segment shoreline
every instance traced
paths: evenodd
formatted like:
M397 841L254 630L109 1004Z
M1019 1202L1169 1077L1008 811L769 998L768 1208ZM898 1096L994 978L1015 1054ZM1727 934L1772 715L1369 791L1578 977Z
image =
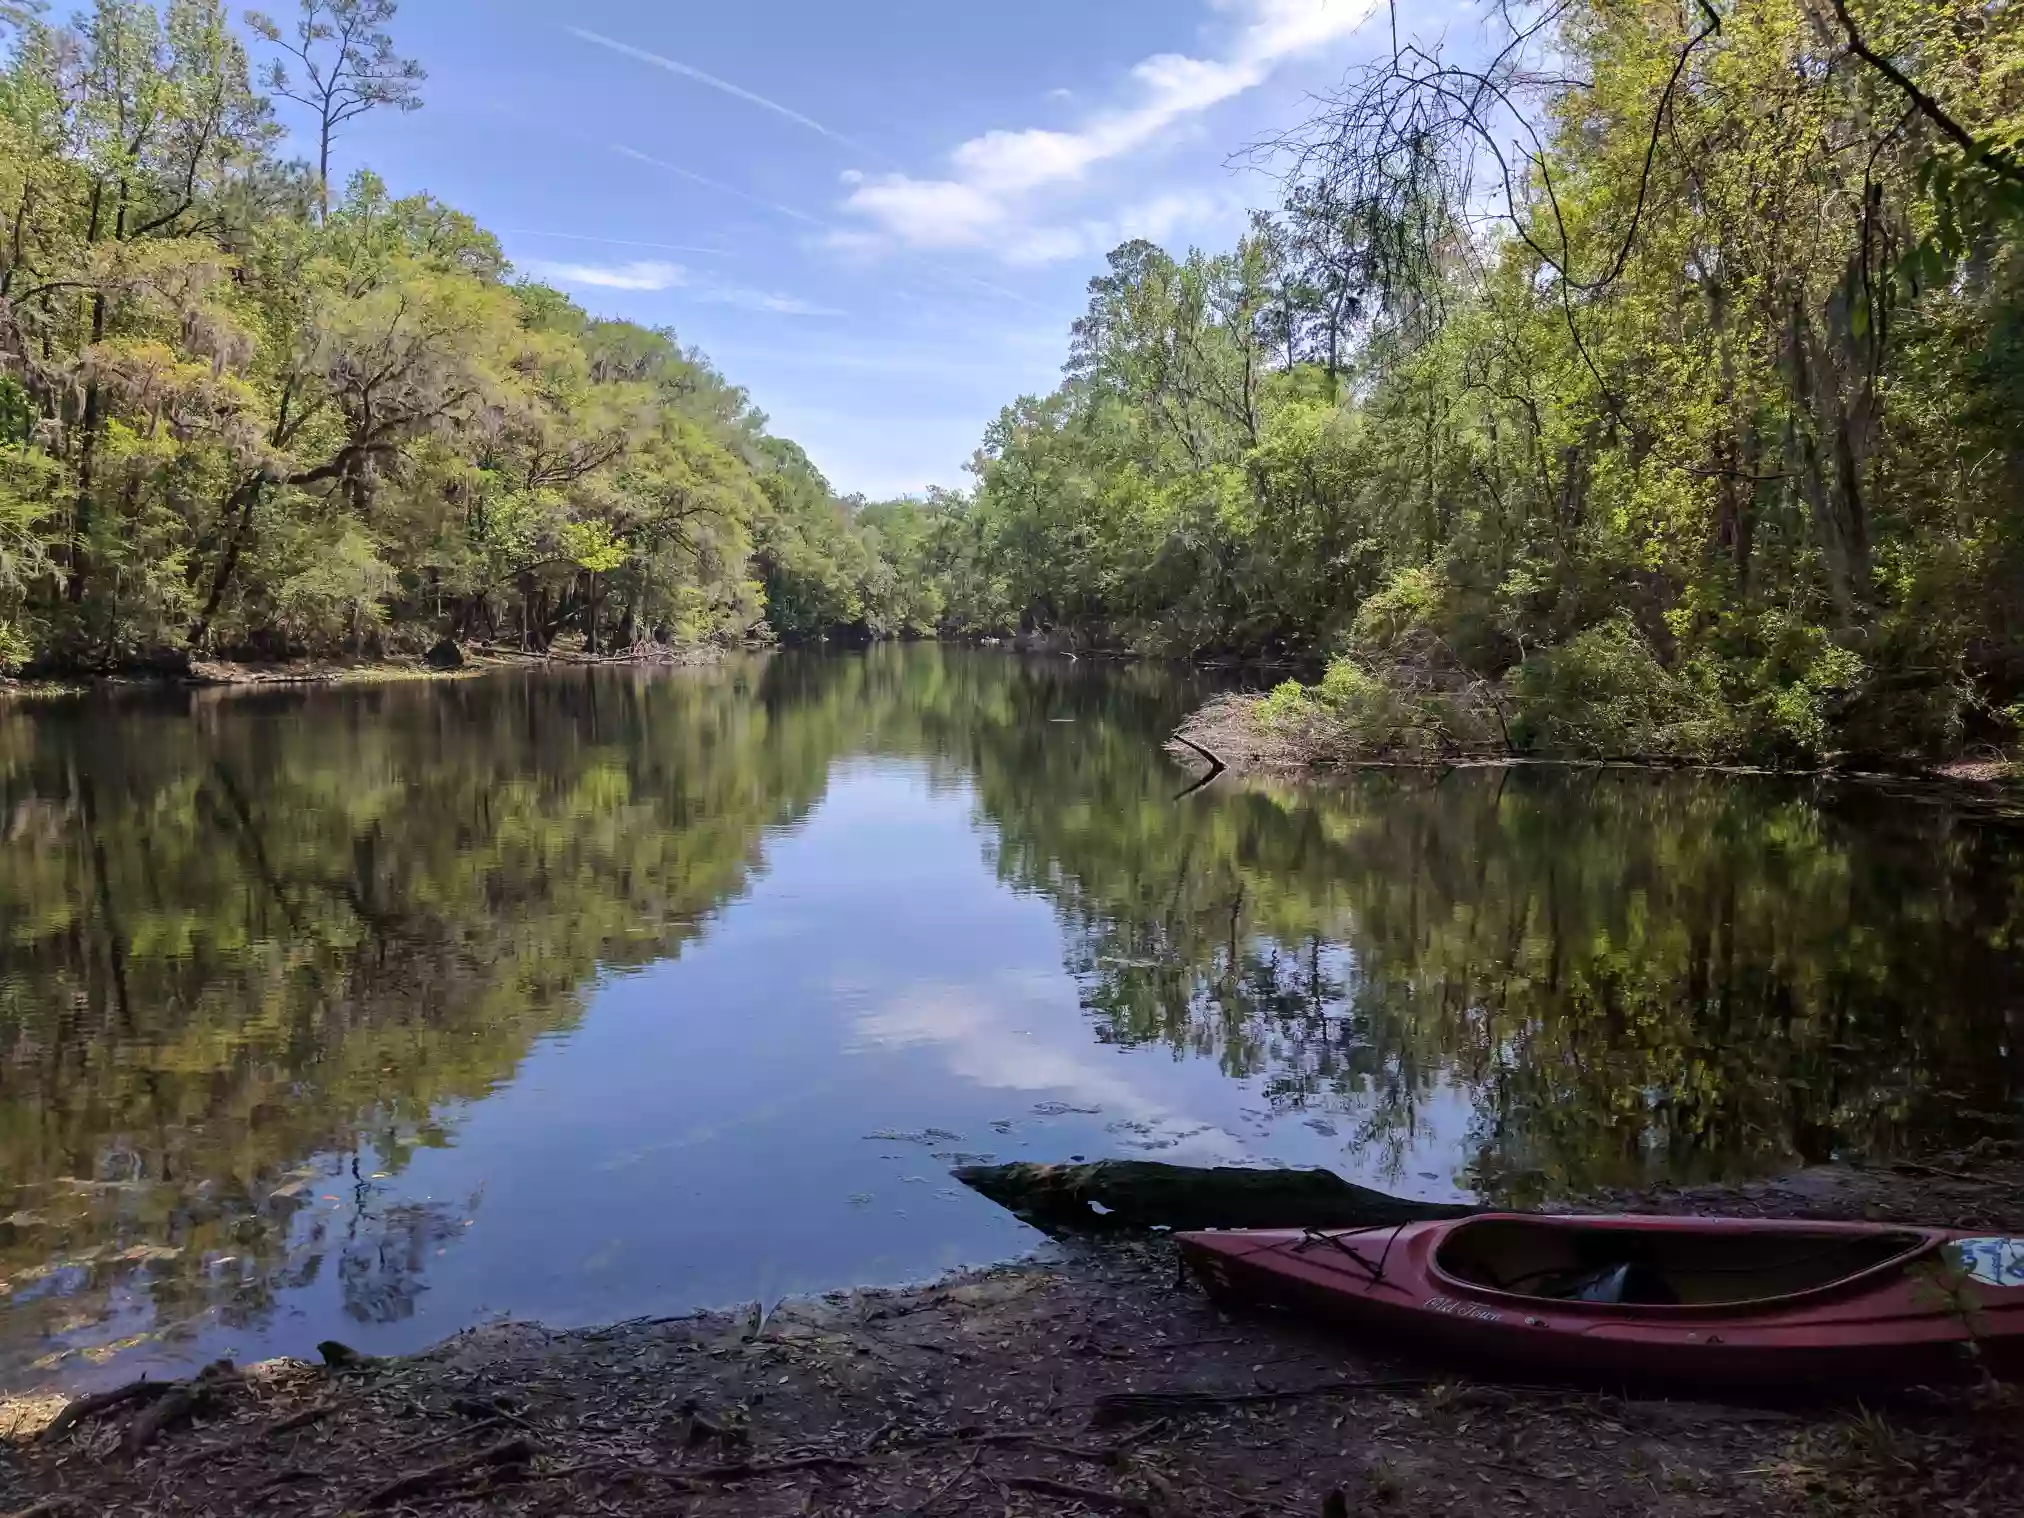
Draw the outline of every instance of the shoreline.
M1802 1405L1723 1404L1647 1391L1509 1385L1348 1340L1285 1317L1225 1313L1175 1277L1172 1244L1153 1235L1067 1245L1060 1258L975 1271L919 1287L841 1291L736 1313L708 1312L559 1332L515 1321L469 1329L414 1357L368 1361L326 1344L324 1366L286 1360L207 1373L83 1417L59 1438L37 1438L64 1403L57 1395L0 1398L0 1509L172 1515L254 1510L315 1515L378 1509L505 1515L589 1511L614 1515L928 1512L984 1503L1019 1517L1084 1511L1165 1518L1398 1510L1513 1515L1554 1507L1573 1518L1619 1514L1887 1514L1978 1502L2024 1482L2024 1427L2011 1392L1905 1393L1880 1410L1833 1397ZM1885 1168L1822 1167L1769 1181L1592 1199L1597 1207L1892 1219L1911 1208L1929 1221L2024 1230L2024 1145L2014 1141Z
M721 661L727 650L708 645L612 655L588 655L572 651L532 652L487 645L462 646L459 664L436 666L425 655L371 659L310 659L275 661L196 659L181 671L119 670L88 675L26 678L0 677L0 702L74 697L112 691L220 691L457 680L512 669L611 667L660 668L702 667Z
M1255 712L1266 698L1258 693L1232 692L1212 697L1183 720L1166 747L1168 752L1185 759L1208 753L1233 775L1320 780L1364 770L1434 771L1539 768L1634 771L1796 779L1816 778L1869 783L1910 783L1923 787L1953 787L1994 800L2024 789L2024 765L2005 759L1964 759L1894 768L1825 765L1801 768L1667 758L1662 756L1590 758L1466 751L1438 758L1337 755L1309 738L1267 730L1255 720Z

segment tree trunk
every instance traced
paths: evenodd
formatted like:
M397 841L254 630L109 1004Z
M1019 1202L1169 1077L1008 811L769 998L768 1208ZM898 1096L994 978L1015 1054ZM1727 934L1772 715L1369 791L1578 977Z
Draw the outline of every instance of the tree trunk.
M237 504L239 512L212 579L203 609L189 631L187 640L193 650L201 648L207 639L250 532L253 515L265 481L264 476L257 476L241 485L226 504L227 513Z
M102 422L102 391L95 378L88 384L80 428L78 486L73 517L71 557L66 594L72 605L82 602L89 567L86 542L91 526L96 449ZM95 344L103 339L107 306L102 290L94 295L91 342Z

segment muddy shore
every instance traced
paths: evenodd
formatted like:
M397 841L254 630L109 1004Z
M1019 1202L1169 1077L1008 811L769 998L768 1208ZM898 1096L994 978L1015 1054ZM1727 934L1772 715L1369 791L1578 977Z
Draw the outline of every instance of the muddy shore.
M1176 1277L1171 1247L1155 1236L1071 1248L1061 1262L1004 1268L914 1289L841 1292L760 1312L700 1315L563 1333L517 1323L474 1329L414 1358L316 1366L290 1360L208 1374L176 1391L107 1408L48 1437L65 1399L47 1394L0 1405L0 1511L123 1515L412 1513L656 1515L946 1513L1183 1515L1425 1513L1601 1515L1997 1513L2024 1490L2024 1406L2008 1388L1907 1393L1882 1410L1826 1399L1806 1405L1743 1406L1478 1381L1453 1367L1386 1357L1288 1320L1224 1314ZM1652 1192L1596 1200L1596 1207L1883 1219L2024 1230L2024 1145L1986 1142L1972 1151L1884 1169L1821 1168L1746 1187Z

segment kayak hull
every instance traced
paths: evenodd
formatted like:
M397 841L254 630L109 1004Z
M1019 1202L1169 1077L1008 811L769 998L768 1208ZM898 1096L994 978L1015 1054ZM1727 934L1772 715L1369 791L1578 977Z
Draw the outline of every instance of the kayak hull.
M1489 1214L1372 1230L1237 1230L1177 1235L1191 1272L1221 1301L1290 1309L1419 1349L1554 1376L1714 1387L1901 1385L1957 1381L1979 1375L2024 1376L2024 1240L1991 1239L1950 1230L1885 1228L1872 1225L1660 1217L1564 1218ZM1556 1231L1591 1255L1606 1249L1627 1258L1697 1258L1701 1293L1717 1295L1724 1256L1801 1260L1843 1252L1862 1266L1847 1276L1758 1299L1639 1303L1569 1300L1496 1287L1465 1273L1470 1229L1502 1224L1510 1237L1553 1242Z

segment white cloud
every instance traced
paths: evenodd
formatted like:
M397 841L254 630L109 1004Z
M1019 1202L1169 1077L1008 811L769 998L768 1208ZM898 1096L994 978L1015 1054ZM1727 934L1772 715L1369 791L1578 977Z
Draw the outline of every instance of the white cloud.
M962 143L949 155L953 171L945 178L921 179L898 173L875 176L855 185L844 206L869 221L887 243L928 249L995 248L1013 261L1036 262L1073 255L1084 247L1088 228L1029 227L1029 199L1044 190L1077 184L1095 167L1149 147L1191 118L1265 82L1278 67L1345 39L1375 9L1375 0L1235 0L1227 6L1243 18L1220 56L1206 59L1166 53L1144 59L1130 71L1134 100L1090 116L1077 130L994 130ZM862 233L832 240L863 246Z
M847 198L847 208L870 218L899 241L918 248L937 249L969 248L983 244L1008 221L1008 208L1002 199L974 186L953 181L923 181L892 174L860 186ZM838 246L865 247L860 237L846 236Z
M711 281L698 282L691 272L678 265L659 261L636 261L617 264L591 264L534 259L519 266L534 277L560 286L652 294L682 288L697 300L771 314L794 316L841 316L847 313L790 295L719 284Z
M795 296L733 287L711 287L698 292L705 299L721 304L772 314L813 317L840 317L847 314L843 310L814 303Z
M1195 188L1160 193L1123 209L1116 217L1033 227L1014 233L999 246L1000 255L1009 263L1025 265L1050 263L1102 253L1130 239L1141 238L1163 243L1185 229L1208 227L1242 212L1242 198L1233 193L1214 194Z
M613 265L600 265L539 260L530 260L521 265L525 270L541 279L561 285L638 292L659 292L682 286L688 282L687 272L679 265L658 261L637 261Z

